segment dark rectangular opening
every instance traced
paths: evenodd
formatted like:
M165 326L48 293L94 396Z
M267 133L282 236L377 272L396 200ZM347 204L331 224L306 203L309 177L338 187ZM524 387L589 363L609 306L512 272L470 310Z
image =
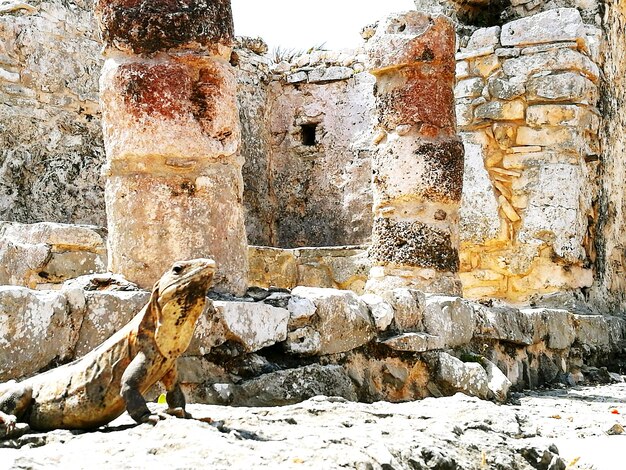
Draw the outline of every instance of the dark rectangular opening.
M307 146L315 146L317 143L316 133L317 123L310 123L306 124L301 124L301 137L302 145Z

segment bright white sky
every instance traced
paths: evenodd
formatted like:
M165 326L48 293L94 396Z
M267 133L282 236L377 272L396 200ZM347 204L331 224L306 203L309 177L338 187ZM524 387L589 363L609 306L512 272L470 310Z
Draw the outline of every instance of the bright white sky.
M390 13L410 10L415 8L414 0L231 0L236 35L244 36L261 37L267 42L271 50L277 46L290 49L306 49L325 43L325 48L332 50L357 47L362 41L359 33L363 27L385 17Z

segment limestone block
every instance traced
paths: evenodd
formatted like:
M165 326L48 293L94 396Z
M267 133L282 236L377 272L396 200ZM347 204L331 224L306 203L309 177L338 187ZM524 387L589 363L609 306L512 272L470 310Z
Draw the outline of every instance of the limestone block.
M609 323L604 316L594 315L573 315L576 332L576 341L583 345L604 350L608 349L611 344L611 338L609 330Z
M422 321L425 302L425 295L421 292L415 289L397 288L382 293L381 297L389 303L393 310L393 320L392 329L403 332L406 331L419 331L423 329L423 325Z
M518 146L536 146L555 147L561 150L567 150L582 155L596 155L599 150L596 139L589 139L584 133L584 129L568 127L546 126L538 128L523 126L518 127L515 141Z
M50 258L51 250L49 246L44 244L35 244L37 245L16 243L10 240L4 239L0 242L0 285L14 285L35 288L38 283L42 281L38 274L43 270L47 262Z
M462 193L464 158L464 148L460 139L454 138L435 141L394 135L388 137L386 141L379 145L373 156L374 174L374 179L380 181L379 190L375 192L374 206L383 205L403 196L403 199L411 198L417 202L430 201L445 203L456 203L460 201ZM411 155L411 158L398 158L399 155Z
M476 119L501 120L520 120L524 119L525 111L525 103L521 100L516 100L512 101L491 101L475 108L475 115Z
M478 58L489 55L494 54L495 50L495 46L487 46L478 49L472 50L464 50L455 54L455 58L458 62L458 60L469 60Z
M452 295L460 295L462 288L457 272L442 272L432 268L424 267L398 266L392 264L385 266L373 266L364 291L371 293L376 293L382 295L386 292L398 289L417 289L422 292Z
M0 284L20 285L34 288L39 284L56 283L85 274L104 271L106 252L104 239L96 227L48 223L24 224L4 222L0 224Z
M320 355L333 354L351 350L369 342L375 336L375 326L370 316L367 305L359 299L357 295L349 291L341 291L329 289L304 287L298 286L292 292L292 296L308 299L316 305L316 312L307 328L319 336L319 348L315 353ZM287 340L287 348L293 350L294 339L290 336Z
M407 64L412 64L416 62L444 64L451 64L450 70L446 69L445 73L453 74L455 43L454 27L451 21L443 16L432 17L419 11L411 11L406 13L390 15L383 24L379 25L374 36L368 41L370 60L369 68L378 73L385 73L388 68L400 68Z
M243 207L234 203L241 200L242 184L240 168L229 165L215 164L205 166L201 175L185 174L165 176L142 174L109 177L106 187L106 194L109 219L109 267L111 271L120 273L143 288L150 288L169 265L178 260L205 257L214 259L218 265L214 285L216 290L225 291L242 295L247 287L247 273L248 269Z
M529 316L534 323L534 343L545 342L548 348L560 350L568 349L572 344L576 337L576 333L570 312L566 310L540 308L542 309L521 309L521 312Z
M428 224L418 221L412 222L401 219L377 217L374 221L372 237L372 247L369 254L377 263L403 265L408 267L432 269L446 272L457 272L459 264L455 233L448 227L440 227L435 224Z
M432 361L437 363L437 368L435 374L437 385L445 394L453 394L456 392L461 392L471 396L476 396L484 399L489 396L489 380L486 371L480 364L471 362L465 363L458 359L444 352L433 353Z
M360 297L361 300L368 305L372 317L378 331L381 332L385 331L390 325L394 319L394 308L380 296L375 294L365 294Z
M457 297L452 297L432 295L427 295L423 312L423 319L424 331L439 338L443 347L452 348L468 344L471 340L473 336L476 324L476 320L472 306L469 302Z
M438 349L442 349L446 347L445 341L441 338L427 333L419 332L410 332L378 341L381 343L396 351L413 352L419 353Z
M129 322L149 301L150 293L143 291L93 291L84 293L85 302L83 319L75 348L75 358L80 357L88 353L103 342ZM81 306L73 304L74 310Z
M445 78L437 74L425 75L424 71L415 67L406 67L391 73L384 74L377 78L377 106L379 110L379 124L385 129L392 131L400 125L424 125L434 128L432 132L436 135L436 129L444 129L446 134L450 134L455 125L453 109L455 95L450 83L454 79L452 75Z
M463 189L461 207L459 212L460 218L460 240L481 244L488 240L497 238L500 231L500 226L497 202L492 184L485 166L485 143L468 133L462 133L461 136L464 142L465 152Z
M456 99L463 98L475 98L481 96L485 85L484 79L478 77L461 80L457 83L454 90L454 95Z
M515 145L517 130L517 123L503 122L494 122L491 127L494 139L495 139L501 149L506 149ZM499 159L501 155L496 150L485 163L492 165L493 175L498 174L498 169L494 168L492 163L495 159ZM516 176L510 174L502 173L499 176ZM500 184L499 192L502 188ZM508 194L505 189L504 193Z
M583 75L594 82L598 81L600 72L599 67L585 55L575 50L567 48L565 49L556 49L531 55L524 55L518 58L512 58L504 61L502 65L502 69L505 74L510 77L514 77L521 81L525 81L530 77L536 74L544 74L549 71L551 72L568 71L576 71Z
M535 127L564 125L562 126L570 126L597 131L596 122L599 118L586 107L569 104L541 104L537 105L532 105L527 108L526 121L528 125Z
M489 80L488 83L488 89L491 96L498 99L509 100L522 96L525 92L525 83L515 77L508 79L497 77Z
M532 78L527 82L527 98L531 101L543 101L547 100L556 101L564 101L594 105L597 101L599 96L597 87L588 79L574 72L566 72L558 74Z
M507 291L507 281L505 276L490 270L472 269L471 271L459 273L463 287L463 294L465 298L476 299L497 297Z
M65 295L56 291L34 291L21 287L0 286L0 359L0 381L25 377L53 364L70 358L75 344L80 326L82 312L74 312L69 309Z
M291 74L288 75L286 79L287 83L292 84L304 82L308 80L308 76L307 72L303 71L298 71L298 72Z
M619 348L619 346L623 341L626 337L626 322L623 318L615 316L604 316L607 323L609 334L609 341L613 348Z
M209 361L205 358L200 356L184 356L177 359L178 380L182 384L196 384L219 383L223 383L230 380L228 372L222 367ZM188 400L189 394L185 393Z
M82 291L137 291L141 290L137 285L125 279L123 276L117 275L108 272L106 273L101 273L81 276L64 282L62 289L76 289Z
M303 327L310 323L312 318L316 312L316 306L311 299L292 296L291 297L288 302L289 319L288 324L288 328L293 329Z
M484 77L488 77L493 74L496 70L501 67L500 60L495 54L492 54L480 57L479 57L474 60L472 66L472 74Z
M503 46L517 46L531 44L536 44L560 41L573 41L584 40L585 36L585 28L580 14L578 10L574 8L559 8L528 17L519 19L506 24L502 28L500 41Z
M293 250L297 261L298 280L296 285L334 288L345 290L351 290L359 294L363 292L371 264L366 250L359 247L334 247L332 248L301 248Z
M455 71L455 75L457 80L461 80L468 77L470 75L469 66L469 61L465 61L461 60L463 61L457 61Z
M322 341L321 334L313 328L309 326L304 327L295 329L295 330L288 332L287 339L285 343L285 349L288 353L306 356L317 355L321 353L322 349Z
M488 382L488 387L498 402L504 403L508 397L508 393L512 385L512 383L502 371L493 363L485 358L481 358L480 362L487 374Z
M130 4L120 0L101 0L96 3L95 14L100 26L103 40L108 47L136 54L146 54L164 51L171 49L188 49L206 51L212 54L227 56L234 41L234 32L230 0L215 0L209 3L196 0L183 4L163 0L152 2L151 4L137 3Z
M558 49L565 49L578 50L580 45L575 41L563 41L565 42L550 43L532 46L524 47L521 51L521 55L531 55Z
M206 334L202 346L207 347L217 346L229 340L241 346L245 352L250 353L283 341L287 338L287 326L289 318L288 310L257 302L233 302L213 301L214 310L211 329Z
M223 405L242 406L282 406L300 402L320 395L338 397L353 401L358 399L353 382L341 366L312 364L307 366L273 372L261 376L229 387L228 400L210 400L210 402Z
M181 54L166 61L162 58L139 58L123 56L110 58L105 61L100 80L100 93L103 110L103 131L110 170L114 173L140 171L171 173L177 170L185 172L198 172L206 162L227 159L237 161L237 151L240 139L239 115L236 111L236 79L230 63L222 59Z
M308 72L308 83L316 83L340 80L345 80L351 77L354 73L353 69L349 67L337 66L332 66L328 67L318 67Z
M469 98L462 98L456 100L455 110L457 122L457 126L468 126L472 124L474 116L473 113L474 108L473 104L473 100Z
M46 222L31 224L25 224L6 222L0 223L0 237L9 239L18 240L22 243L35 245L40 244L44 244L52 246L55 252L74 251L89 251L97 253L104 253L105 249L105 245L101 228L93 226L65 224Z
M453 59L454 43L453 24L443 16L433 18L420 12L414 11L391 16L377 29L377 33L368 43L370 62L370 70L377 78L376 94L380 125L390 131L401 125L425 125L434 134L438 133L438 129L454 130L453 94L450 84L453 80L455 64Z
M552 246L556 254L568 261L575 262L585 259L586 255L583 243L587 228L587 215L591 202L587 181L582 169L576 165L552 164L527 170L517 189L528 194L528 204L516 238L521 242L537 244L548 243ZM562 187L568 187L570 191L563 191Z
M498 57L503 58L519 57L521 54L521 50L518 48L512 48L506 47L508 48L496 48L494 52Z
M519 310L512 307L493 307L489 308L481 305L475 305L476 324L475 337L483 337L525 346L533 344L534 330L534 323L530 317Z
M478 49L486 47L493 46L498 47L499 43L501 30L500 26L495 26L491 27L485 28L480 28L475 31L471 36L466 47L467 50Z
M530 146L526 147L516 147L522 149L527 148L531 150L527 153L523 152L506 154L503 158L502 164L505 169L524 169L546 164L553 164L564 163L573 165L579 163L579 157L575 154L560 152L557 150L549 150L543 151L542 147L536 146Z
M531 272L527 276L516 278L510 278L508 282L511 297L516 298L521 301L527 300L532 294L543 293L552 293L559 290L576 289L592 286L594 278L593 270L576 265L558 264L553 262L547 258L537 258L533 264Z
M295 255L293 250L287 250L276 248L267 247L249 246L248 250L249 270L249 283L251 286L268 287L273 286L290 289L296 286L298 273Z

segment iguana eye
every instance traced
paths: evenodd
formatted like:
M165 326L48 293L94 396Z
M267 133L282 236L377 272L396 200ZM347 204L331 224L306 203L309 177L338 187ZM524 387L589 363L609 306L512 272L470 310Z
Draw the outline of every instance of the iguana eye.
M183 270L183 266L179 265L175 265L172 269L173 273L176 274L180 274Z

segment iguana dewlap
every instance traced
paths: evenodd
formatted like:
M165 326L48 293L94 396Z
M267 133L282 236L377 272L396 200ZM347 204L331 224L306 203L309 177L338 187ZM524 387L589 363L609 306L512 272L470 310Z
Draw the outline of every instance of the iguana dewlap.
M27 379L19 383L11 382L0 386L0 436L4 434L2 430L10 431L15 420L28 423L33 430L67 429L93 429L110 422L126 410L138 422L154 421L159 418L149 412L143 394L159 380L165 385L169 409L182 409L184 414L185 399L177 380L176 360L187 348L191 340L197 320L205 308L206 295L215 271L215 261L208 259L198 259L175 263L154 286L149 303L124 327L95 349L76 361Z

